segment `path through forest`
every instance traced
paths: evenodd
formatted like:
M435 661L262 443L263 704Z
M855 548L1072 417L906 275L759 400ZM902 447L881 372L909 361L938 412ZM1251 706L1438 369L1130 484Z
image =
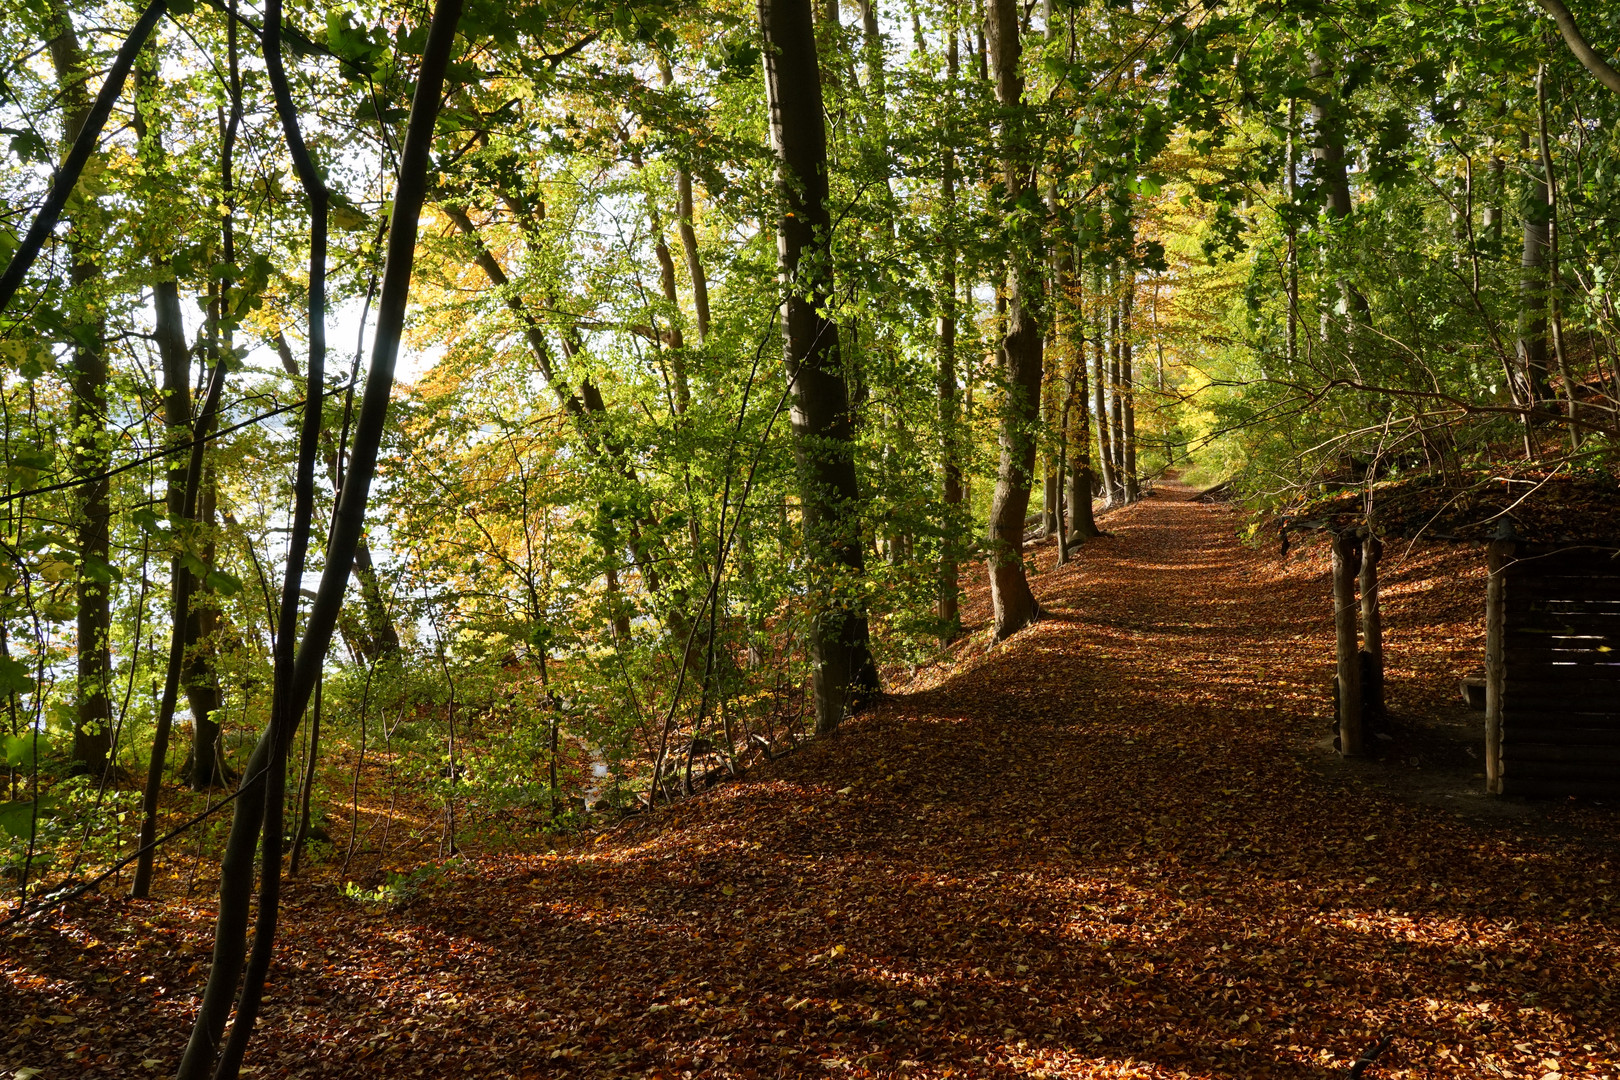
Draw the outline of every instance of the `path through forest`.
M836 736L672 811L633 819L573 852L487 859L397 911L367 912L318 884L292 886L286 937L255 1056L260 1076L1280 1076L1336 1076L1381 1033L1397 1042L1369 1077L1613 1077L1620 1020L1611 815L1608 840L1516 828L1389 795L1321 750L1331 649L1323 579L1237 544L1235 514L1173 487L1106 519L1113 536L1086 546L1075 567L1044 570L1033 580L1050 618L928 689L899 693ZM69 1017L9 1028L0 1068L37 1067L43 1076L160 1074L173 1069L203 976L209 904L130 907L109 897L7 942L1 1016Z

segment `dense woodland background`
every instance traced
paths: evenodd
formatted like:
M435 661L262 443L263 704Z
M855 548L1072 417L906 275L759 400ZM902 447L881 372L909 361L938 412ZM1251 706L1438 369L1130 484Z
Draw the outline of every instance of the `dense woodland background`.
M0 290L0 709L6 765L0 855L13 920L115 876L142 896L207 859L223 866L214 971L182 1076L240 1064L274 936L281 861L254 861L262 838L339 872L358 896L394 887L387 841L358 828L362 802L434 806L440 859L468 843L522 845L692 792L825 733L959 637L959 580L989 573L997 640L1039 619L1023 559L1026 539L1057 534L1061 557L1097 533L1092 507L1131 503L1169 470L1271 509L1382 477L1424 473L1464 488L1505 472L1612 479L1620 416L1618 155L1620 11L1601 4L1248 2L935 0L726 3L345 5L25 0L0 13L0 257L10 264Z

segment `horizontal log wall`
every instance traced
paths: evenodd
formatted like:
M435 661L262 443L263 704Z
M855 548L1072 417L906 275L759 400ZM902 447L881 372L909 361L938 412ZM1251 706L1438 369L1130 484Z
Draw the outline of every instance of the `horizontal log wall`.
M1498 620L1488 619L1488 628L1498 630L1500 655L1500 689L1495 716L1497 761L1494 789L1504 794L1551 796L1575 795L1620 796L1620 558L1585 550L1536 556L1521 549L1501 561Z

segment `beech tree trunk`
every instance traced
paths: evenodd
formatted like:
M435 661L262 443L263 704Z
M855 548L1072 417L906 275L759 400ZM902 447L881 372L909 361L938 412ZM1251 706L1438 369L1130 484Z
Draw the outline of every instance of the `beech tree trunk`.
M85 322L86 336L76 339L71 362L70 450L73 474L86 480L77 488L74 527L80 555L75 584L77 610L75 687L76 703L71 761L75 770L101 777L110 766L111 714L108 694L110 603L105 568L109 563L109 481L103 477L109 462L106 431L108 369L104 352L105 321L98 316ZM48 44L60 91L63 122L63 151L69 152L90 118L91 104L84 84L90 73L67 9L53 4L52 13L56 34ZM93 253L93 224L74 221L68 231L71 284L77 303L88 310L101 310L98 296L102 275ZM93 201L84 213L94 213Z
M1132 319L1135 287L1134 272L1127 264L1121 271L1122 279L1120 341L1120 379L1118 392L1122 402L1122 429L1123 435L1122 474L1124 495L1127 501L1134 502L1142 497L1137 472L1137 444L1134 402L1133 331Z
M1122 383L1120 312L1117 290L1118 276L1117 267L1111 282L1109 329L1108 380L1110 441L1114 479L1110 502L1128 502L1125 469L1125 446Z
M778 226L779 267L784 293L781 312L806 553L811 562L813 619L810 643L817 732L828 733L879 688L865 612L849 596L864 571L861 526L862 503L856 474L849 392L840 362L838 327L826 312L832 296L831 243L825 122L810 0L760 0L758 10L765 46L766 83L772 141L778 161L778 191L783 213Z
M1091 455L1090 406L1087 371L1084 298L1081 291L1083 279L1077 253L1071 248L1060 265L1058 294L1069 311L1068 321L1070 377L1076 409L1069 436L1068 491L1070 543L1101 536L1093 511L1093 475Z
M1316 176L1323 193L1326 212L1331 219L1338 221L1349 217L1353 208L1346 163L1343 127L1338 108L1339 89L1332 66L1317 55L1310 62L1310 76L1319 82L1311 110L1314 133L1313 157ZM1370 314L1367 300L1347 277L1341 277L1339 283L1346 313L1344 326L1347 334L1351 334L1357 321L1366 322ZM1322 331L1324 338L1331 323L1330 312L1324 308L1322 315Z
M1023 560L1023 534L1034 477L1044 345L1040 321L1042 279L1041 234L1038 215L1021 214L1006 217L1014 232L1010 237L1008 267L1008 329L1002 344L1006 389L1000 434L997 480L991 502L987 546L996 640L1004 639L1039 618L1040 610L1027 581ZM1016 0L987 0L984 32L994 71L996 98L1007 113L999 136L1007 207L1040 201L1033 189L1020 63L1022 53Z
M692 289L696 325L700 344L706 343L709 334L710 312L705 271L702 263L694 226L694 204L691 174L682 168L676 172L678 228Z
M956 373L958 256L956 246L956 157L949 127L942 142L941 181L941 244L938 397L943 472L942 489L943 512L938 610L942 643L953 641L960 632L959 573L961 546L957 539L965 523L961 520L964 495L960 462L961 414ZM948 9L946 55L946 99L955 103L959 70L958 30L954 4ZM944 123L951 124L949 112Z
M1100 272L1094 275L1099 297L1099 312L1096 322L1096 333L1094 337L1093 400L1098 446L1098 459L1102 473L1102 491L1106 507L1117 503L1118 488L1105 392L1108 376L1104 332L1105 320L1101 314L1106 304L1106 291L1103 287L1104 277Z
M1522 403L1532 407L1545 401L1551 396L1549 370L1547 261L1550 214L1547 196L1548 189L1545 176L1536 176L1530 182L1522 216L1522 244L1516 348L1523 385L1521 389ZM1527 134L1522 145L1529 147Z
M696 327L700 345L707 342L710 324L710 312L706 277L695 232L693 187L691 173L682 165L676 170L677 226L691 286ZM669 58L660 52L659 59L661 82L666 87L671 86L674 80Z

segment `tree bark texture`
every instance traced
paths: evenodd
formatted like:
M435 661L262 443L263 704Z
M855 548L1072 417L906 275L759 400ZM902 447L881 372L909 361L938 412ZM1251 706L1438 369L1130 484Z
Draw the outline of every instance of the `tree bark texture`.
M826 313L832 296L831 243L825 122L810 0L760 0L758 11L764 39L767 93L782 212L778 227L779 267L784 291L781 315L806 553L811 563L812 628L810 643L817 733L830 732L878 686L866 615L850 594L864 571L859 493L848 387L840 360L838 326Z
M1093 475L1091 451L1090 409L1085 330L1086 325L1084 301L1078 255L1071 249L1060 265L1059 298L1070 313L1065 325L1068 333L1070 378L1076 407L1069 438L1068 490L1070 542L1094 538L1101 535L1093 513Z
M1362 695L1365 715L1381 721L1384 714L1384 664L1382 623L1378 572L1382 553L1382 543L1376 537L1368 536L1363 544L1359 578L1361 616L1362 652L1366 657L1363 673Z
M104 319L97 317L85 321L86 337L76 340L72 358L70 415L72 472L87 480L79 486L73 520L80 557L76 581L76 708L71 759L74 769L101 777L110 765L111 713L107 685L109 670L110 597L104 571L109 555L109 481L103 476L109 463L106 428L108 370L105 354ZM91 75L67 9L53 6L56 35L48 44L61 95L64 151L72 155L81 134L90 126L92 106L84 82ZM100 310L98 294L102 276L92 252L93 223L74 220L69 230L70 280L76 303L86 310ZM95 214L93 200L83 213Z
M1113 506L1117 501L1118 484L1114 464L1114 459L1105 391L1108 379L1108 367L1104 337L1104 318L1099 314L1096 323L1096 333L1093 339L1093 384L1092 391L1098 447L1097 459L1101 468L1102 492L1106 506ZM1103 279L1099 273L1094 279L1099 286L1098 291L1101 296L1106 296L1101 287Z
M1127 501L1134 502L1141 498L1140 482L1137 472L1137 440L1134 393L1133 312L1135 285L1134 271L1127 265L1120 270L1122 279L1120 335L1120 381L1118 390L1122 403L1122 430L1123 438L1122 471L1124 495Z
M1335 535L1332 540L1334 604L1336 644L1337 749L1344 757L1359 757L1363 754L1361 661L1357 641L1357 607L1356 588L1361 554L1359 541L1351 535Z
M955 235L957 166L953 141L948 137L942 141L941 180L942 227L938 333L939 338L938 407L941 436L943 521L941 531L938 614L943 642L953 641L960 631L959 596L960 536L964 523L961 519L964 496L961 471L961 408L958 393L956 363L958 327L958 258ZM946 92L952 102L956 100L959 56L954 7L949 22L946 49Z
M1027 582L1023 559L1023 533L1034 479L1044 346L1040 320L1042 277L1041 201L1033 189L1020 64L1022 52L1016 0L987 0L985 24L986 42L993 66L996 96L1003 113L1000 137L1009 236L1007 333L1002 343L1005 384L996 484L991 501L987 542L996 641L1002 640L1039 618L1040 609Z
M1547 302L1548 298L1546 261L1549 244L1549 225L1547 215L1547 184L1539 176L1530 183L1522 219L1522 242L1519 289L1520 303L1517 324L1516 348L1523 385L1521 391L1523 404L1533 406L1547 400L1550 396Z

